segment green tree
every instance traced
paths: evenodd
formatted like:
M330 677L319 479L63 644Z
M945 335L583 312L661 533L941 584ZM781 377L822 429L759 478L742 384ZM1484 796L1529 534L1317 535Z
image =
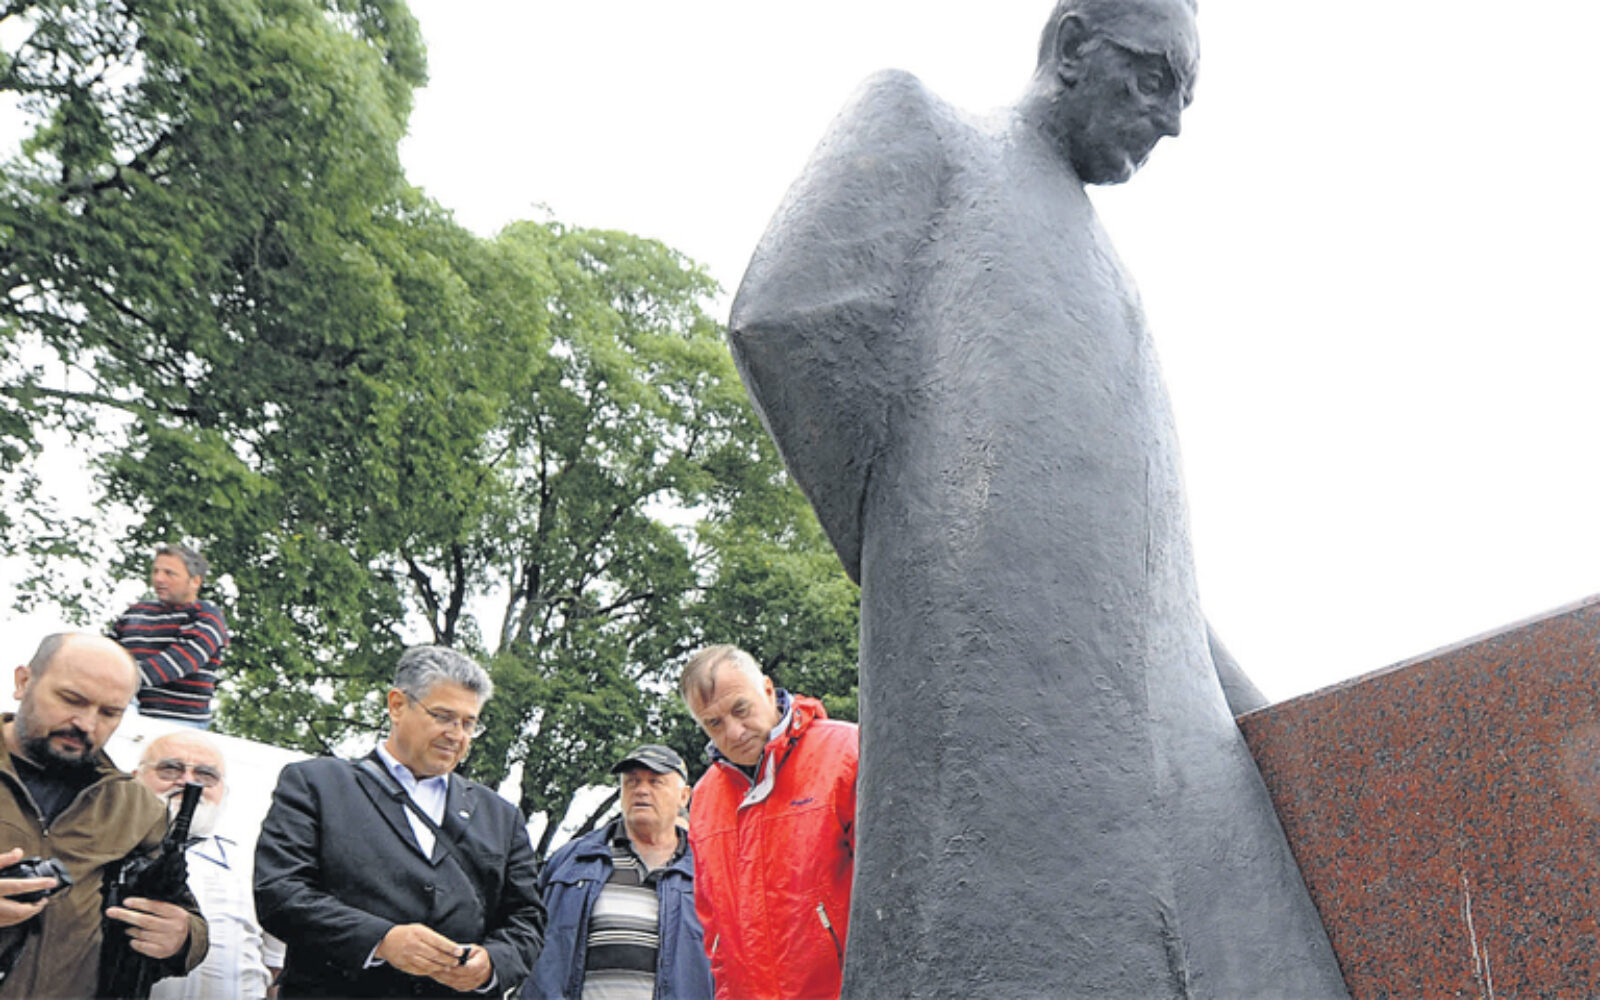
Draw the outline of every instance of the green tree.
M814 519L784 475L735 374L719 328L703 310L715 287L702 271L662 244L619 233L519 222L493 241L499 259L544 261L554 281L537 314L548 318L548 351L525 361L493 438L500 443L479 537L444 550L407 553L406 564L422 595L477 591L476 607L497 598L497 626L472 633L493 636L495 673L502 691L494 703L492 727L471 767L492 780L520 763L523 808L561 817L578 788L607 781L609 765L630 744L670 731L692 758L698 748L672 695L671 682L688 651L724 636L702 610L715 595L730 610L741 587L734 564L740 559L780 564L799 548L797 578L809 569L851 590L840 606L853 647L854 591L821 541ZM432 633L443 641L458 633L461 619L438 600L425 600ZM816 583L807 576L780 596L802 603ZM821 618L774 611L794 624L791 640ZM483 288L485 301L512 299ZM780 584L763 595L779 603Z
M490 662L499 688L468 769L490 783L521 767L521 806L561 818L580 787L606 782L609 764L631 743L665 736L693 761L702 743L671 690L684 656L706 641L746 644L785 683L853 713L855 595L749 408L707 304L715 288L703 271L662 244L623 234L525 221L480 240L403 181L395 151L423 65L422 46L403 3L374 0L231 0L227 4L90 2L14 4L0 12L27 23L26 39L0 63L0 91L19 96L41 124L16 157L0 165L0 345L0 455L13 463L17 522L0 539L55 559L73 553L75 530L37 500L26 459L52 427L94 449L107 502L133 512L124 571L141 573L147 543L180 535L198 540L235 585L220 725L242 735L322 753L383 725L381 695L401 645L426 640L461 647ZM47 381L39 357L57 357L73 368L67 383ZM122 430L103 432L105 412L122 414Z
M336 392L359 356L370 319L393 311L382 290L367 287L374 268L366 234L376 206L392 205L404 190L396 151L415 86L425 78L422 42L404 4L390 0L236 0L212 5L173 0L13 1L0 9L0 23L22 40L0 57L0 99L17 101L38 125L0 169L0 457L12 469L39 451L41 429L57 428L92 443L108 409L129 414L152 436L182 428L202 451L269 419L289 393ZM237 392L216 394L208 379L226 368L239 374ZM259 363L280 348L302 362L286 370ZM72 372L67 382L46 378L43 361L54 357Z

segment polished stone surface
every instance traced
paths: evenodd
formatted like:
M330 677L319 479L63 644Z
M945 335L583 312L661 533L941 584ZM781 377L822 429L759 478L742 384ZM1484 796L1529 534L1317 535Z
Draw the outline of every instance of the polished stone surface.
M1599 597L1316 693L1245 715L1238 721L1257 760L1353 997L1600 997L1600 603Z

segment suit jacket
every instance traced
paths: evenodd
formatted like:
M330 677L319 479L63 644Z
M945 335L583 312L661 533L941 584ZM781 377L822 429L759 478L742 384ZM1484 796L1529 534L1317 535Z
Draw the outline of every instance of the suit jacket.
M412 831L400 789L345 759L323 758L288 765L281 774L257 844L254 889L260 923L287 945L280 995L317 997L436 996L460 995L433 980L405 974L385 964L363 968L391 926L418 922L457 942L484 946L495 969L495 995L524 980L542 944L544 913L537 886L537 867L519 810L484 786L451 774L442 831L430 858L423 855Z

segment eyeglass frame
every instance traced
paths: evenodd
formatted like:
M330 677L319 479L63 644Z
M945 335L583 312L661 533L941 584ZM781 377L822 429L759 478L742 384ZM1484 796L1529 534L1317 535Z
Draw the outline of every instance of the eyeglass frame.
M178 758L164 758L144 766L146 766L164 780L173 781L179 780L192 773L196 782L204 788L220 787L225 781L224 774L212 765L185 761ZM166 771L176 773L162 773Z
M407 700L421 708L440 726L450 730L458 728L470 739L480 738L487 730L487 726L480 717L471 717L470 723L465 719L448 710L432 708L408 692L402 691Z

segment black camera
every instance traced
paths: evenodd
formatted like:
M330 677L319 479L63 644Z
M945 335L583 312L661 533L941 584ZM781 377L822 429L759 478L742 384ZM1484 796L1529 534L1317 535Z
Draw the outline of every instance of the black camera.
M55 886L12 895L7 898L24 903L32 903L55 895L69 888L74 883L63 863L55 858L28 857L0 870L0 879L24 879L54 877L59 880Z

